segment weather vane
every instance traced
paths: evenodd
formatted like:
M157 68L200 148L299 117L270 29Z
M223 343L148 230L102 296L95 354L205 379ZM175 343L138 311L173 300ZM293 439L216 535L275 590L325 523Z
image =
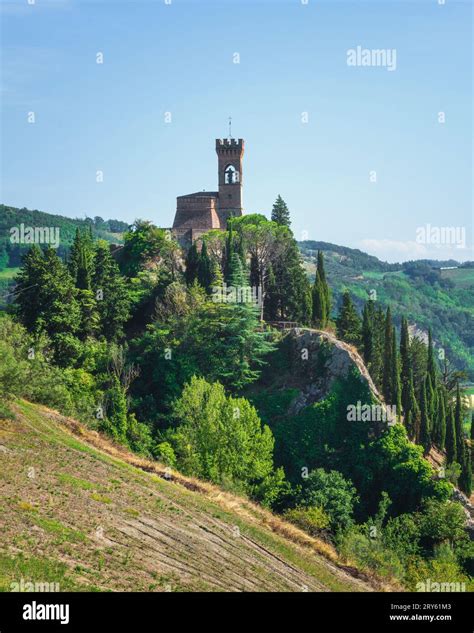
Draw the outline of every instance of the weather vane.
M232 118L233 117L229 116L229 139L232 139L233 138L231 132Z

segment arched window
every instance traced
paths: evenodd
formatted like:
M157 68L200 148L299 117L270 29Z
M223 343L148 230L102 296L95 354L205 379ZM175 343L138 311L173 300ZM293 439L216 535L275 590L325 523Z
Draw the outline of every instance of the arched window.
M228 165L225 170L225 184L233 184L238 182L239 180L239 175L237 171L233 165Z

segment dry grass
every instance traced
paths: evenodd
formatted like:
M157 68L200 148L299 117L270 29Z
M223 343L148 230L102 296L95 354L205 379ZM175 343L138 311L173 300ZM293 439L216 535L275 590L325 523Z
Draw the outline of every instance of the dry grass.
M62 427L63 431L71 433L104 454L121 460L128 464L146 472L174 482L189 490L203 495L227 512L231 512L244 521L267 529L309 552L322 556L336 567L356 578L364 581L377 591L403 591L397 580L389 581L378 578L375 574L357 569L351 560L342 560L332 545L320 539L313 537L289 522L247 499L225 491L208 482L184 475L158 462L141 457L95 431L89 429L74 419L66 417L57 412L39 405L38 409L47 417Z

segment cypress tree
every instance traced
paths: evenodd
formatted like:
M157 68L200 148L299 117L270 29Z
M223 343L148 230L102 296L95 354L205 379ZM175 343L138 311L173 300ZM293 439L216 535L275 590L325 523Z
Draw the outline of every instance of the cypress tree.
M287 206L283 199L278 195L273 207L271 215L271 220L275 222L280 225L290 227L291 224L289 211Z
M374 317L373 340L373 350L372 361L370 369L371 375L378 388L381 389L382 385L383 372L384 356L384 345L385 323L385 316L382 307L379 305L375 311Z
M410 439L418 442L420 435L420 413L417 400L416 400L413 377L413 370L410 368L408 386L408 393L407 410L405 414L405 425Z
M199 254L197 250L196 242L193 242L187 254L185 262L186 269L185 270L185 278L187 286L191 286L198 277L199 265Z
M393 374L392 361L392 323L390 307L388 307L386 312L385 321L384 344L384 356L383 369L382 390L384 397L386 403L392 403L393 399L392 388L392 378Z
M227 285L231 285L230 280L231 273L230 271L232 256L235 251L235 242L233 228L231 223L227 232L224 256L224 279ZM251 280L252 285L258 285L258 280L256 284ZM255 265L255 262L252 263Z
M456 460L457 452L456 435L453 410L451 405L449 405L448 410L446 417L446 440L445 442L447 459L447 463L450 464Z
M200 255L198 261L197 277L199 284L209 293L211 288L212 282L212 267L210 259L208 255L207 250L206 242L204 240L203 242Z
M442 387L438 389L437 405L436 420L436 432L435 441L438 447L443 450L445 446L446 436L446 414L445 399L446 397Z
M428 454L431 447L431 435L430 431L431 425L429 417L429 405L427 397L427 381L425 380L421 386L420 395L420 442L423 446L425 455Z
M364 362L369 369L372 363L374 351L374 303L372 300L368 300L364 305L363 311L362 328L362 341Z
M321 329L325 328L327 324L326 316L327 312L325 294L319 275L317 272L312 289L312 318L315 325Z
M360 345L361 333L361 322L351 298L349 291L345 290L343 294L342 302L338 317L336 318L337 334L338 338L348 343L356 346Z
M409 339L408 322L406 318L402 317L401 323L400 342L400 361L401 365L402 403L404 414L407 412L409 399L411 359L410 358L410 348Z
M472 466L471 459L470 450L466 442L463 442L463 446L464 452L460 478L459 479L459 486L462 491L469 497L470 497L472 490Z
M435 387L437 380L436 364L435 363L433 345L431 327L428 331L428 348L427 371L430 377L432 386Z
M462 407L459 383L457 383L456 392L456 400L454 412L454 427L455 431L457 452L454 460L461 464L461 460L463 459L464 455L463 449L464 439L463 422Z
M324 297L325 315L324 317L326 325L330 321L331 306L331 294L329 286L327 282L325 271L323 251L318 251L317 260L317 269L316 274L319 276Z
M399 419L402 413L401 398L400 370L399 366L397 348L396 332L395 327L393 327L392 334L392 375L391 384L392 400L391 404L396 406L396 414Z

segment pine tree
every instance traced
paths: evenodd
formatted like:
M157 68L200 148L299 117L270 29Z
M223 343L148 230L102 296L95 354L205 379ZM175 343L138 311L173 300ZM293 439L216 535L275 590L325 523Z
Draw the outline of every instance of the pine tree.
M374 303L372 300L368 300L364 305L362 323L362 338L363 356L365 364L370 370L371 368L374 352Z
M356 346L360 345L361 335L361 321L359 316L352 301L349 291L345 290L343 294L341 307L336 321L338 338L348 343Z
M196 242L193 242L187 254L185 264L186 267L185 272L185 278L187 286L191 286L198 277L199 265L199 254L197 248Z
M69 270L73 278L76 287L82 290L91 290L91 282L93 271L93 238L90 229L83 232L77 227L74 240L71 249L69 259Z
M111 254L109 246L105 241L99 241L96 246L92 284L93 291L95 295L96 305L99 318L99 328L101 335L109 341L119 341L124 335L124 326L130 316L130 299L125 281L120 272L118 265Z
M77 337L81 323L81 313L77 298L78 291L75 287L71 276L67 268L60 259L53 248L47 248L43 253L34 245L26 255L23 261L24 265L17 277L16 296L15 300L17 313L19 319L31 333L38 335L44 332L50 337L55 361L58 365L66 366L72 363L77 357L79 353L79 347Z
M392 364L392 321L390 307L388 307L386 312L385 321L384 346L384 354L382 388L383 395L386 403L392 403L393 399L392 386L393 369Z
M401 399L400 369L398 359L397 344L395 327L393 327L392 334L392 375L391 384L392 400L391 404L396 406L396 416L400 418L402 410Z
M290 227L291 224L289 211L287 205L279 194L273 206L271 216L271 220L275 222L280 225Z
M220 264L217 260L212 260L212 288L221 288L224 283L224 279Z
M206 243L207 242L203 241L201 251L198 259L198 263L197 278L199 283L206 291L208 293L210 292L212 281L212 268L210 259L208 255Z
M456 461L457 452L456 431L455 429L454 414L451 404L448 408L446 419L446 440L445 442L447 459L447 463L450 464Z

